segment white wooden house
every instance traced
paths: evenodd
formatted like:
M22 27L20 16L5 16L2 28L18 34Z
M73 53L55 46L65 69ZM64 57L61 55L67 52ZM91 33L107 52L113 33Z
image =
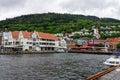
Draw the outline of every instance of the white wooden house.
M4 49L10 50L15 49L15 48L20 49L24 51L34 51L49 52L56 51L57 49L61 47L66 48L66 42L61 39L57 39L59 38L55 36L55 35L47 33L39 32L33 31L35 32L21 31L15 31L11 32L3 32L2 43L2 47L3 45ZM60 46L59 43L60 43L63 42Z

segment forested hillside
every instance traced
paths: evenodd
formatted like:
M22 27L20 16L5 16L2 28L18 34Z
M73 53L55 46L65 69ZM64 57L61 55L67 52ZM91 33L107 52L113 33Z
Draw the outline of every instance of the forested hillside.
M0 22L0 27L1 25L0 30L2 31L4 26L7 25L11 31L18 30L22 30L35 31L33 30L39 31L53 33L70 33L74 31L78 31L84 28L86 28L90 30L92 29L92 26L95 26L99 28L101 26L109 26L116 25L116 26L120 24L120 20L118 20L110 18L99 18L95 16L89 16L79 15L67 14L51 13L45 13L41 14L35 14L25 15L9 19L8 19L1 21Z

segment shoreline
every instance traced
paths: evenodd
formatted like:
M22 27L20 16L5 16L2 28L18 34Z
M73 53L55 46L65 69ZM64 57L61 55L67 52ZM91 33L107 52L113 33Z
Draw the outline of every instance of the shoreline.
M52 54L57 52L41 52L33 51L35 52L31 51L19 51L21 52L17 51L16 52L12 51L14 52L0 52L0 55L13 55L11 54L15 55L19 55L20 53L20 55L25 54Z
M105 55L110 55L114 53L117 53L115 52L108 52L96 51L81 51L73 50L69 50L68 53L81 53L85 54L83 53L88 54L95 54L104 55L107 54Z
M22 54L51 54L56 53L58 52L46 52L48 51L44 52L32 51L19 51L13 52L15 51L8 51L10 52L7 51L5 52L0 52L0 55L8 55L13 54L17 55ZM93 51L80 51L74 50L70 50L67 52L64 53L76 53L89 54L93 54L106 55L110 55L116 52L107 52ZM58 53L58 54L59 54L60 53Z

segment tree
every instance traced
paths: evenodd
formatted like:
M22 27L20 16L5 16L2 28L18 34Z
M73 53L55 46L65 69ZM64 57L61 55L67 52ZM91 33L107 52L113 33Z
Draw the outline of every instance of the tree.
M75 34L75 35L70 38L76 39L80 38L80 34Z
M104 47L104 46L101 42L100 44L99 42L98 47Z
M88 29L90 33L94 31L92 31L92 26L96 25L100 31L105 32L106 30L109 31L109 30L111 31L115 30L113 31L120 31L120 27L115 27L111 29L103 28L102 29L99 27L104 26L103 27L107 26L109 27L115 25L113 26L117 26L120 25L120 20L113 19L109 18L101 18L101 19L95 16L86 16L82 15L68 14L52 13L45 13L41 14L34 14L24 15L17 17L8 19L1 21L0 22L0 26L8 25L9 26L9 30L11 31L22 30L35 31L33 30L39 31L51 33L71 33L77 31L79 31L84 28ZM101 36L102 39L105 39L109 37L115 37L120 36L120 34L119 33L115 33L112 35L103 33ZM93 36L91 36L92 34L88 35L84 35L86 36L81 35L77 35L73 38L87 37L91 38ZM0 31L2 31L3 27L0 27ZM99 23L99 26L98 25Z
M116 48L120 48L120 44L119 42L116 46Z
M75 43L75 46L81 46L77 43Z

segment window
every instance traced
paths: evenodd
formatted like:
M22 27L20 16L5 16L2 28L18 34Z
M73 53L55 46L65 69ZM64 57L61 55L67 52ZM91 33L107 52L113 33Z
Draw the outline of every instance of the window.
M20 42L16 42L16 45L20 44L18 43Z
M23 44L23 42L20 43Z
M115 64L115 62L111 61L110 62L111 64Z
M116 62L116 64L119 64L119 62Z
M32 44L32 42L29 42L29 44Z
M38 44L38 43L39 42L35 43Z
M35 45L35 42L33 42L33 45Z
M5 42L5 45L7 45L7 42Z

